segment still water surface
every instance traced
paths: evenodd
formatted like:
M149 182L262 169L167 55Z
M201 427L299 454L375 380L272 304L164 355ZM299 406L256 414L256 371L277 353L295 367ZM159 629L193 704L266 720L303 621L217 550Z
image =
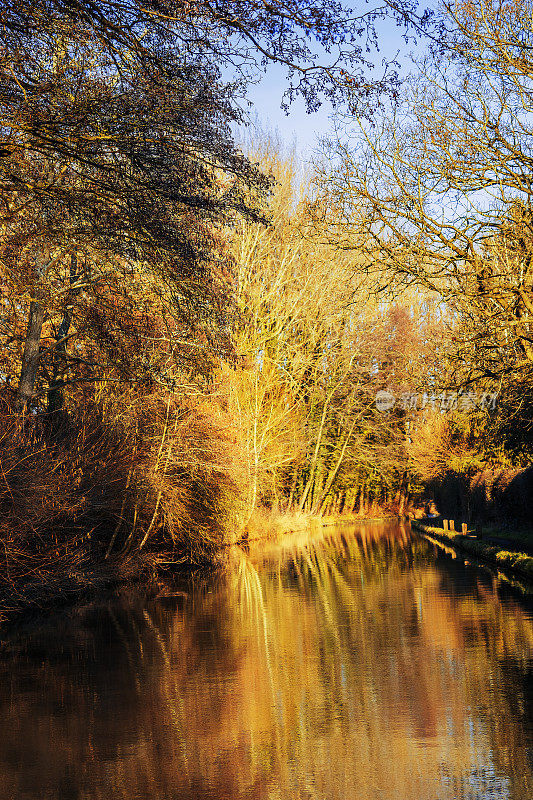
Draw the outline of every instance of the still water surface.
M60 617L15 640L0 658L0 798L54 799L231 800L268 798L272 800L527 800L533 799L533 608L497 577L447 555L399 524L364 524L317 537L234 555L228 574L187 590L186 596L158 601L115 604Z

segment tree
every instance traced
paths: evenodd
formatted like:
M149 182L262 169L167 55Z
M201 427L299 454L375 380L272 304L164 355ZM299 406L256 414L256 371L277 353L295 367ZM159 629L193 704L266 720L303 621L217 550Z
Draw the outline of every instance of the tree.
M409 389L414 392L416 377L424 358L435 344L415 312L413 299L403 298L403 306L384 303L372 292L372 282L359 276L359 253L342 253L321 242L309 214L305 188L300 198L296 189L297 168L293 158L284 159L269 146L260 151L260 164L278 178L270 204L272 223L268 228L252 222L243 222L237 227L233 245L237 282L237 301L243 313L234 335L239 365L230 376L231 396L243 442L250 485L249 501L250 513L257 503L279 503L315 513L325 509L337 494L351 493L351 503L357 499L357 490L364 485L376 494L397 489L404 469L406 435L405 414L399 403L394 413L384 414L375 409L376 391L389 388L398 398Z
M165 85L159 86L134 66L117 72L109 55L93 36L74 42L71 31L50 30L33 67L48 76L47 92L26 96L20 105L4 103L4 129L9 128L8 112L18 121L9 131L9 151L0 162L2 246L5 289L4 309L18 295L18 312L25 293L30 293L29 320L23 343L22 362L18 393L20 406L24 408L33 395L38 372L57 391L59 362L64 362L61 371L83 364L82 379L98 379L111 363L123 379L147 379L143 354L133 347L120 347L119 337L135 330L134 319L144 320L143 338L150 327L161 340L161 324L168 329L160 355L180 354L172 339L187 340L178 361L190 371L191 346L228 352L229 265L223 251L222 227L231 223L237 213L255 217L253 194L266 192L269 183L234 146L229 125L237 118L228 101L229 93L207 69L167 53ZM14 348L20 348L20 326L14 331L7 320L6 332ZM68 355L65 344L76 336L85 350ZM75 300L77 314L84 322L84 330L70 331ZM151 379L164 380L164 371L150 364ZM45 322L49 356L39 348ZM136 315L130 312L134 303L141 303Z
M237 100L244 82L258 75L257 70L272 60L285 65L293 79L287 91L288 99L300 91L310 110L317 107L321 96L340 97L347 86L343 69L361 70L368 65L357 40L363 35L375 42L374 21L387 11L373 10L354 21L348 9L322 1L309 5L284 3L273 6L255 0L150 4L60 0L32 3L31 14L21 0L9 0L0 11L4 35L0 51L0 182L4 195L5 262L10 273L19 271L18 282L31 296L18 393L19 407L25 408L32 395L44 359L40 341L45 322L56 315L51 347L51 407L60 403L58 392L67 366L66 336L70 337L74 298L78 306L87 296L87 286L95 286L95 270L89 275L87 264L106 264L105 275L141 264L144 272L156 271L168 287L174 312L180 305L180 325L190 326L194 315L204 320L202 336L215 327L218 339L228 329L227 296L213 266L221 261L221 229L240 214L253 216L253 204L245 205L243 188L264 192L268 184L234 146L229 125L242 119ZM236 81L227 87L219 81L222 67L234 70ZM321 63L316 51L335 52L332 63ZM67 303L51 312L58 290ZM356 81L362 94L370 90L360 73ZM393 6L386 12L401 20L403 11ZM15 344L22 334L10 328L8 338Z
M533 144L530 111L533 95L531 51L531 3L483 3L446 5L442 19L447 33L425 60L405 88L403 103L379 118L373 128L359 118L354 137L332 146L337 165L324 163L321 181L330 208L337 221L333 235L345 246L365 244L367 269L378 275L383 286L400 286L415 283L439 294L448 308L455 341L455 365L450 379L463 385L479 381L530 380L533 376L533 279L531 251L533 189L531 167Z
M9 0L1 6L0 19L4 33L4 54L10 54L14 61L4 63L4 81L17 84L19 91L35 91L44 83L26 69L35 59L35 45L46 31L56 27L74 28L80 37L89 31L113 58L118 69L134 61L145 70L162 78L167 72L166 56L169 48L181 53L185 60L222 69L230 68L238 79L246 83L255 79L265 66L273 62L285 66L288 75L287 100L297 94L303 95L310 109L316 108L324 94L331 97L344 93L348 85L362 94L395 85L395 74L391 70L372 82L367 71L371 65L365 53L378 46L376 22L389 16L405 29L419 29L426 24L428 14L416 17L417 5L410 0L383 3L362 12L355 12L341 3L321 0L305 3L283 0L274 4L256 0L172 0L141 3L136 0L51 0L36 0L29 15L27 4L21 0Z

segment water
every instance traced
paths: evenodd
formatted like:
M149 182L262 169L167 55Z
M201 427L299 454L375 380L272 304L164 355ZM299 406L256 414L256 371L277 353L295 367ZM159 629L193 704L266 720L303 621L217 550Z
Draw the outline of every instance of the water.
M59 617L13 641L0 658L0 799L90 798L239 800L243 798L282 800L530 800L533 796L533 608L499 578L444 553L400 525L369 524L329 533L312 541L293 539L281 547L259 548L243 557L234 552L228 573L172 599L107 605Z

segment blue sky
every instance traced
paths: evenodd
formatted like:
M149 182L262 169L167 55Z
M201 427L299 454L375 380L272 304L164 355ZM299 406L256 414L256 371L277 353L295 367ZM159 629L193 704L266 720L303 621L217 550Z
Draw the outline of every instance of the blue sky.
M257 118L260 129L273 132L277 131L282 141L288 145L295 143L297 152L304 162L310 158L316 145L317 138L326 135L331 128L330 116L332 111L330 103L324 103L317 113L307 114L304 102L300 99L293 101L288 115L281 107L282 96L286 87L286 77L284 69L280 66L276 65L270 67L266 75L260 83L251 87L247 97L252 103L251 116ZM406 44L402 37L400 29L391 21L384 21L379 26L379 43L380 51L368 57L376 64L374 76L378 77L383 72L382 59L392 59L398 52L405 70L409 63L409 54L413 48L413 44Z

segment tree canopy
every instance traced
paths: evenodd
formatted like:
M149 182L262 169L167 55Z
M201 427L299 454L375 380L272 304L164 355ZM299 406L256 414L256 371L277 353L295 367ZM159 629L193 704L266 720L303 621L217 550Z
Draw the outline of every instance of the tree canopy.
M348 91L364 95L385 85L381 78L375 86L363 75L368 63L364 47L376 42L376 20L388 13L405 23L411 4L384 6L357 15L340 3L258 2L166 2L38 0L29 9L27 3L10 0L0 10L3 39L0 48L0 162L2 262L7 275L3 325L15 361L22 358L21 405L32 396L40 366L61 347L63 363L67 356L64 339L82 335L69 328L74 308L92 307L82 318L99 321L99 335L113 327L113 319L100 320L101 286L123 297L128 283L126 274L158 275L163 287L165 314L173 315L181 341L194 342L205 353L207 344L227 350L230 306L229 274L222 230L240 216L259 220L260 197L268 191L269 181L235 146L231 126L244 120L241 101L244 88L270 62L282 63L288 71L287 100L299 92L313 111L324 96L334 100ZM12 329L11 298L30 294L28 331ZM91 377L88 364L101 366L92 373L98 377L110 359L79 354L74 357L85 364L84 380ZM39 353L43 325L51 343ZM5 362L5 375L14 370Z

